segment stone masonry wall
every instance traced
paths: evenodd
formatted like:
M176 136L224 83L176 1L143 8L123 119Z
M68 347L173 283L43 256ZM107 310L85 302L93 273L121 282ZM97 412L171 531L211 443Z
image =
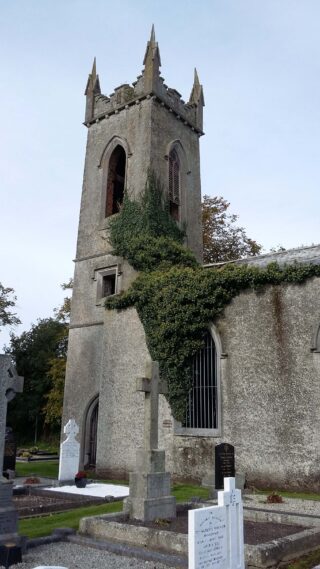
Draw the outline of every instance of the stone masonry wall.
M168 448L168 464L176 477L200 480L212 470L214 445L223 441L235 445L236 469L246 474L247 483L261 486L318 489L320 480L320 418L318 410L320 405L320 354L311 351L313 337L320 320L320 278L315 278L302 285L286 285L267 287L260 292L248 291L237 296L226 309L224 315L215 324L220 335L223 352L228 355L223 361L221 376L222 420L221 436L213 438L187 437L175 436L173 425L170 438L167 428L161 438ZM169 418L163 417L162 422Z

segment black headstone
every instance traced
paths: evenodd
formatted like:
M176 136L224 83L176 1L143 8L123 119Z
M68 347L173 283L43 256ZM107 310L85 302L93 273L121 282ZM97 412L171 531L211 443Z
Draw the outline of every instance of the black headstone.
M220 490L224 488L224 477L235 477L235 466L234 447L230 444L226 443L222 443L215 446L215 488Z
M0 565L6 568L6 569L13 565L17 564L22 562L22 550L21 546L13 543L12 544L0 545Z
M16 444L14 435L11 427L6 427L5 440L4 454L3 467L3 471L10 470L15 471L16 463Z

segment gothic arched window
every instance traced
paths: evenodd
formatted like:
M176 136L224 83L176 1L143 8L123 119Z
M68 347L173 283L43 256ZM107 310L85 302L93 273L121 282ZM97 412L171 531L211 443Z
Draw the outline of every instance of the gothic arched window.
M218 429L218 397L217 356L215 343L209 330L205 336L205 341L204 345L193 358L192 366L193 380L192 388L190 389L186 412L186 416L182 426L187 429Z
M169 154L169 208L170 214L175 221L179 221L180 193L180 163L178 155L175 149L172 149Z
M113 151L110 157L108 171L106 197L105 218L118 212L123 201L125 184L126 162L126 154L122 146L118 145Z

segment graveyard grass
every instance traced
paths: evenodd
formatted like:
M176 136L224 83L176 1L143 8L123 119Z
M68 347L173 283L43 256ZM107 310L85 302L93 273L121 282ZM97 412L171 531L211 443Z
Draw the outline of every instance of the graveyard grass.
M57 478L58 476L59 461L57 459L53 461L42 461L38 462L34 461L26 462L16 462L16 476L27 477L33 476L53 478Z
M320 549L318 549L296 560L291 561L288 565L287 565L282 569L311 569L315 567L320 564Z
M25 535L29 538L36 538L50 535L52 531L58 528L66 527L78 530L80 518L94 516L122 511L122 501L118 501L109 504L96 506L90 506L67 511L62 513L49 514L49 515L19 520L19 532L21 535Z
M123 507L122 501L118 501L109 504L79 508L61 513L55 513L42 516L23 519L19 521L19 533L30 538L43 537L51 534L54 529L65 527L71 528L76 530L78 529L80 518L85 517L94 516L122 511ZM208 499L208 489L193 485L177 484L173 488L173 494L176 498L178 502L185 502L189 500L193 497ZM113 484L116 481L108 481Z

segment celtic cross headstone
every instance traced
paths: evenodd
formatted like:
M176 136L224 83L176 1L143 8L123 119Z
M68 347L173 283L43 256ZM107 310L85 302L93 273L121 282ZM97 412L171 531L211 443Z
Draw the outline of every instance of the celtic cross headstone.
M75 476L79 468L80 448L80 444L75 438L79 432L79 427L74 419L70 419L64 427L64 432L67 437L65 441L61 443L60 448L59 470L58 481L74 481Z

